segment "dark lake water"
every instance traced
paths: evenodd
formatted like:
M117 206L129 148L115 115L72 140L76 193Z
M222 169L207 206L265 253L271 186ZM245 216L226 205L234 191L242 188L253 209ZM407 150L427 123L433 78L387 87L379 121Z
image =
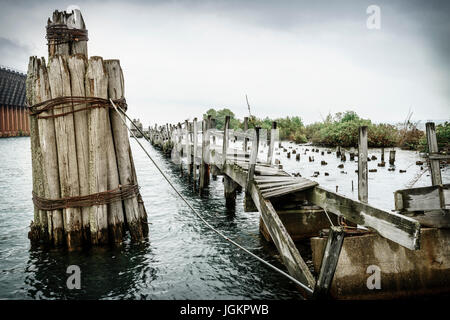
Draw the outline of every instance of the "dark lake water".
M0 299L236 299L302 299L292 283L243 253L208 229L185 205L177 196L146 157L135 141L131 141L141 191L146 207L150 224L150 238L148 243L138 245L127 243L118 248L99 248L78 252L52 251L31 248L27 237L28 227L33 217L30 143L29 138L0 138ZM276 256L277 250L263 240L259 233L259 213L243 213L243 194L238 194L236 210L232 212L227 210L223 196L223 186L220 178L216 181L212 181L205 197L199 198L185 178L181 178L174 165L146 142L141 140L146 147L177 187L194 206L215 227L256 254L284 270ZM291 146L302 153L301 160L287 159L282 151L278 157L288 172L301 172L302 176L309 177L316 171L321 171L321 175L314 179L333 190L339 184L339 192L357 199L357 186L356 163L347 161L343 172L336 168L339 161L334 154L326 154L322 157L329 163L327 167L320 166L320 152L315 154L315 162L310 164L302 149L308 148L285 143L286 147ZM397 172L389 172L383 167L376 173L369 173L369 203L390 210L393 206L393 191L402 188L419 173L420 168L414 164L421 157L416 152L398 151ZM81 290L68 290L66 286L67 277L66 270L69 265L78 265L81 270ZM415 186L430 185L430 177L424 174ZM447 167L443 171L444 183L450 181L450 172ZM378 161L369 162L369 168L375 167ZM398 173L398 169L408 169L405 174ZM377 154L378 150L370 150L368 154ZM351 179L356 186L351 191ZM324 177L325 170L331 175Z
M67 299L71 298L92 299L302 299L297 290L290 281L268 269L210 231L184 204L152 165L135 141L131 141L139 183L148 214L150 225L150 241L142 245L125 244L120 248L98 248L80 252L45 251L31 248L27 237L28 227L33 217L30 142L26 137L0 139L0 299ZM191 185L174 170L171 162L142 140L151 154L158 162L178 188L212 225L263 258L283 269L276 257L276 249L266 244L259 234L259 213L243 213L243 194L238 194L236 212L227 212L223 195L223 185L220 179L211 182L208 197L200 198L192 190ZM66 270L69 265L79 265L81 270L81 290L68 290L66 286L67 277Z

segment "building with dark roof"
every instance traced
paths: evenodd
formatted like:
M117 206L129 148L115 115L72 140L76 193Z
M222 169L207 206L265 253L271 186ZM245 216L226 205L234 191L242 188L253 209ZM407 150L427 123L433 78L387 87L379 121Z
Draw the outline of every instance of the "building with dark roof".
M18 136L29 135L29 117L26 105L26 75L18 71L6 67L0 66L0 137Z

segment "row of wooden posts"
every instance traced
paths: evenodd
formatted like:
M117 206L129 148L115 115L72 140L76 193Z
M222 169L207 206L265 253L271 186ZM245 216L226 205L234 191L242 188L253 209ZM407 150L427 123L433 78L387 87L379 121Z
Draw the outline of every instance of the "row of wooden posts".
M216 130L216 120L210 116L200 122L195 117L191 123L187 119L183 124L179 123L176 125L167 124L163 126L156 125L148 130L149 137L153 144L161 147L164 152L168 153L172 152L173 148L179 148L175 150L181 156L187 155L187 175L191 177L195 188L202 190L209 184L210 173L215 180L217 174L217 169L214 165L215 161L222 161L222 163L226 163L228 159L235 161L243 160L250 161L251 164L255 165L258 157L259 146L261 138L261 131L259 127L255 128L252 132L248 131L249 127L248 117L244 117L244 131L239 131L230 129L230 117L226 115L223 131ZM272 165L274 157L275 144L278 139L277 123L273 122L271 130L267 137L269 141L261 141L262 146L267 146L267 153L264 159L259 158L258 163L263 164ZM229 152L230 141L236 142L238 140L242 141L242 149L239 154L235 148L232 154L228 154ZM219 159L215 154L216 147L221 146L216 143L218 139L222 140L221 149L220 153L222 158ZM182 169L183 164L181 160L179 164ZM250 148L254 145L257 148ZM201 147L199 147L201 140Z
M210 155L205 150L214 149L216 138L220 138L226 142L222 144L222 155L228 148L230 136L243 137L243 152L249 151L248 142L253 139L253 134L248 134L248 136L244 136L248 129L248 117L244 117L244 132L239 133L229 128L230 118L226 116L223 132L219 132L211 131L213 145L211 149L209 136L205 134L207 130L216 128L215 119L209 116L201 122L201 131L196 117L191 123L187 119L184 124L179 123L176 125L168 124L161 126L156 125L148 131L150 138L153 143L161 146L164 151L170 152L175 145L180 147L183 137L185 142L185 147L177 151L183 155L183 149L187 154L187 174L193 178L194 187L198 186L201 191L209 182L209 173L211 172L214 180L216 175L214 167L210 167ZM357 156L358 156L358 200L367 203L368 199L368 130L367 126L361 126L359 129ZM436 132L434 123L430 122L426 124L426 132L430 155L429 158L432 181L432 185L437 185L442 183L441 173L439 167L439 161L446 157L438 154ZM272 128L268 138L267 164L273 164L274 147L278 138L277 133L277 123L273 122ZM389 163L392 167L395 163L396 150L393 149L389 151ZM345 151L339 145L336 149L336 156L342 156ZM199 173L194 166L194 160L200 156ZM198 146L198 135L201 134L202 147L199 155ZM381 150L381 164L384 165L384 147ZM237 154L230 155L231 159L237 157ZM244 155L249 157L250 153ZM259 131L257 131L258 137L259 140ZM180 161L180 166L184 165Z

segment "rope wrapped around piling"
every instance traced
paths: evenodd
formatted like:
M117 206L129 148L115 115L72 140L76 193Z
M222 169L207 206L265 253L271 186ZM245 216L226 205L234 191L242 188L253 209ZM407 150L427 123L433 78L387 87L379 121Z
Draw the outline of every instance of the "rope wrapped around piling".
M101 192L88 195L80 196L66 197L58 199L49 199L38 196L33 190L33 202L36 208L40 210L48 211L76 207L88 207L98 205L102 205L135 197L135 196L140 197L138 184L120 185L118 188Z
M46 37L48 41L48 44L61 45L59 44L69 43L75 41L88 41L88 31L86 30L73 28L69 28L64 24L55 24L47 26L46 31Z
M112 108L111 102L107 99L95 97L75 96L62 96L41 102L29 107L29 112L31 116L37 116L38 119L44 119L55 118L94 108ZM46 116L38 115L41 113L56 109L56 110L65 108L78 106L79 105L86 105L85 107L64 112L57 114L50 115ZM125 111L127 110L127 104L125 98L121 98L119 99L113 100L115 104Z

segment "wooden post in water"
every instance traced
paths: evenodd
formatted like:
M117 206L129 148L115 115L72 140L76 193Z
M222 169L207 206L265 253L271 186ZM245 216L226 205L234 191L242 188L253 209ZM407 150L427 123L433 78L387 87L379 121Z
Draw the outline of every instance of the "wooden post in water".
M384 147L382 147L381 150L381 163L384 163L384 155L385 151L384 153Z
M395 163L395 156L396 152L393 148L393 150L390 150L389 157L389 163L392 167Z
M194 191L197 187L197 164L198 144L198 125L197 118L194 118L193 121L193 181Z
M326 246L323 255L322 261L318 278L316 284L314 288L314 297L317 299L323 299L327 297L335 272L339 258L343 243L345 233L342 227L331 226Z
M205 186L208 186L210 183L211 160L210 143L210 136L209 131L212 127L212 120L211 115L208 115L206 123L205 142Z
M433 155L439 153L436 134L435 125L433 122L426 122L426 132L427 140L429 155ZM442 184L442 180L440 168L440 163L438 159L430 159L430 166L432 185L438 185Z
M247 147L248 142L248 138L244 138L243 147L244 153L245 151L244 155L248 152ZM248 129L248 117L244 117L244 133L247 133Z
M201 153L200 174L200 182L199 184L200 194L204 188L206 184L207 164L205 160L206 160L207 154L206 146L207 128L207 121L203 119L202 124L202 148Z
M244 212L254 212L258 210L251 196L250 191L250 186L254 179L255 172L258 152L259 146L259 132L260 128L256 127L253 135L251 151L247 179L245 188L244 207Z
M238 186L238 184L231 178L226 175L224 175L224 194L227 208L232 208L235 206L236 198L236 193Z
M223 132L223 136L222 155L222 163L225 168L226 163L228 147L229 139L229 131L228 133L230 122L230 116L226 116L225 118L225 122Z
M254 176L256 167L257 158L259 146L259 135L260 127L256 127L254 133L254 138L253 138L249 165L248 176L246 189L248 192L248 188L250 184L254 180Z
M359 129L358 152L358 200L364 203L368 203L368 174L367 159L368 155L367 132L367 126L360 126Z
M215 164L211 164L211 156L210 158L210 162L211 174L212 178L214 181L217 180L217 176L219 172L218 168ZM209 157L211 154L211 151L213 151L215 155L213 160L217 162L216 147L216 137L214 134L212 137L212 149L209 153ZM211 118L210 124L210 128L212 129L216 129L216 120L215 118Z
M271 165L273 160L273 156L275 140L277 131L277 123L278 122L274 121L272 123L272 128L270 134L270 139L268 153L268 158L267 162Z

